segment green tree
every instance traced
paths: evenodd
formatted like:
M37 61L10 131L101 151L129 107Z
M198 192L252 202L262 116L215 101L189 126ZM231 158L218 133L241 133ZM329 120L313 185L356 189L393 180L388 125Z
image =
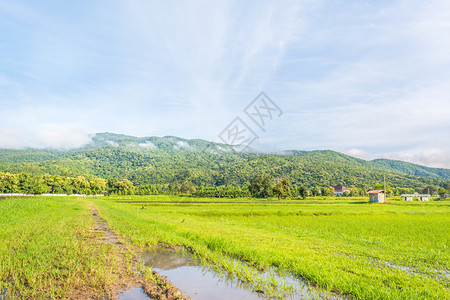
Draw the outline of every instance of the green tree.
M299 194L298 190L298 186L295 184L294 183L291 187L291 192L293 197L297 197Z
M312 187L310 191L311 191L311 195L315 197L315 196L319 196L320 194L320 189L318 187L314 186L315 187Z
M359 195L359 192L358 187L357 189L354 185L350 185L349 188L350 192L350 196L355 197Z
M438 187L433 185L428 185L424 187L419 191L424 194L428 194L428 193L432 195L437 193L438 189Z
M322 195L325 196L333 196L334 194L334 188L332 187L323 187L322 190Z
M90 182L90 185L92 193L97 194L103 193L106 189L107 183L107 181L101 178L96 178Z
M63 187L62 185L63 192L67 194L68 195L70 195L74 193L73 180L72 178L68 177L67 176L64 180Z
M109 193L115 192L116 191L115 188L116 190L116 185L118 181L116 178L110 178L109 180L108 178L107 184L107 188Z
M20 173L17 178L18 180L18 190L23 193L28 194L38 194L45 193L49 192L50 189L46 184L43 178L39 176L32 175L27 173Z
M278 181L273 188L273 194L280 200L281 198L292 197L291 188L291 184L288 178L280 180L278 180Z
M265 174L260 174L262 175L257 175L251 179L248 188L252 196L252 197L259 198L268 198L272 196L273 192L272 187L273 189L273 177L269 175Z
M56 176L44 175L43 179L45 183L48 187L49 188L49 192L53 194L64 194L65 192L64 188L65 182L66 179L64 177L55 175Z
M390 183L386 182L386 194L388 195L392 195L393 193L392 189L390 187ZM384 190L384 183L378 183L374 185L374 189L377 190Z
M447 194L449 192L446 190L447 189L441 188L438 190L438 194L442 196L443 195Z
M0 193L14 193L18 191L18 186L17 188L18 181L17 177L15 174L5 173L0 173Z
M77 176L77 177L72 179L72 184L75 194L90 194L90 185L87 179L83 176Z
M301 199L306 199L307 195L308 197L308 192L306 187L302 185L302 187L301 185L298 189L300 198L301 197L303 198Z
M180 192L183 193L191 194L195 192L196 190L196 186L189 180L187 180L182 183L180 187Z
M134 187L133 183L129 180L128 179L124 179L121 181L116 182L115 188L120 195L134 194Z
M443 184L443 188L448 191L450 191L450 181L447 182Z

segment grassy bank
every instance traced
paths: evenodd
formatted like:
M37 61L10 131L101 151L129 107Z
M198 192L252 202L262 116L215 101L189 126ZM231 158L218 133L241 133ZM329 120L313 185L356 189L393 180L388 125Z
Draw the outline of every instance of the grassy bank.
M6 199L0 200L0 294L7 299L41 299L75 297L87 294L91 291L96 294L106 292L105 287L114 281L108 262L112 257L112 249L107 245L95 243L92 234L93 221L88 200L69 197L56 198L34 197L32 198Z
M450 283L448 275L450 255L448 248L450 231L449 201L434 201L426 203L394 201L386 205L369 204L365 198L358 199L332 198L319 200L315 199L286 203L253 201L248 199L243 203L192 203L192 198L183 199L187 203L164 203L181 200L170 197L135 196L126 200L155 201L161 203L146 203L145 210L140 203L118 203L113 201L126 199L94 199L99 212L116 232L140 246L152 245L160 242L189 246L200 255L211 257L213 253L223 253L266 269L272 266L291 272L325 288L358 298L385 299L443 299L448 298ZM203 201L215 202L213 199L197 199Z

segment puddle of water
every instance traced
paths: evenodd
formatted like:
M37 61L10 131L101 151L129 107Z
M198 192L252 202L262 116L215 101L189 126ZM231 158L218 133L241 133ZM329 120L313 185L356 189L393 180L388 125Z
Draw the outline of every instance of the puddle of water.
M398 269L407 273L414 275L418 274L417 273L415 270L409 267L405 266L397 265L388 261L382 261L381 263L388 266L392 268Z
M119 294L117 298L119 300L146 300L151 299L146 293L145 295L143 288L132 288L128 290Z
M253 293L252 289L238 286L238 282L234 282L226 278L207 268L201 266L200 262L191 256L180 251L175 251L162 248L156 248L145 252L142 256L143 261L146 266L150 266L154 271L158 272L161 276L165 276L172 284L182 291L184 295L193 299L260 299L257 293Z
M447 277L445 278L450 279L450 270L444 270L434 269L432 270L438 273L442 274L441 277Z
M414 275L418 275L439 279L450 279L450 272L449 270L445 270L433 269L431 270L436 274L427 274L419 272L414 269L410 267L395 264L391 262L387 261L380 261L382 260L378 261L382 264L383 264L392 268L398 269L404 272Z
M175 251L159 247L150 249L142 254L143 263L166 278L187 296L195 300L212 299L267 299L268 297L261 291L256 291L249 283L244 283L236 278L216 271L212 269L202 265L200 261L187 253L180 251ZM295 290L295 294L288 295L281 299L317 299L324 295L323 293L313 290L305 283L291 276L280 276L270 273L259 273L259 277L263 279L274 279L285 284L293 286ZM327 299L342 299L333 295Z

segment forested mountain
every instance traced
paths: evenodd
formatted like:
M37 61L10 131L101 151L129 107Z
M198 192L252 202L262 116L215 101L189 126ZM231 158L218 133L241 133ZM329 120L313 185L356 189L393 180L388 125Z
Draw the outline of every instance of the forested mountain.
M429 177L433 177L448 180L450 180L450 169L428 167L406 162L397 160L381 159L376 159L372 161L372 162L378 165L387 167L391 170L399 171L403 173L416 176Z
M92 143L82 148L68 151L46 149L0 150L0 172L61 175L74 177L81 175L89 178L100 177L106 179L129 179L136 185L179 183L188 181L198 186L220 186L225 185L246 186L254 174L265 173L274 177L288 177L293 184L311 186L354 185L360 188L366 188L382 181L384 174L391 187L405 187L414 188L426 185L435 185L442 186L449 177L450 170L429 168L403 162L386 160L365 161L337 152L328 150L320 151L286 151L274 154L265 154L250 152L237 152L232 146L200 140L191 140L174 137L137 137L108 133L95 134Z

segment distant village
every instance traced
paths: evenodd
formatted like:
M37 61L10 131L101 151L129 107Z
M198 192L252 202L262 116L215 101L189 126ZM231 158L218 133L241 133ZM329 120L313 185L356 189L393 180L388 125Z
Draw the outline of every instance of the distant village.
M369 190L367 193L369 198L369 202L376 203L386 203L386 192L383 190ZM431 194L420 194L416 192L412 194L401 194L400 196L402 200L407 201L429 201L432 196ZM351 190L347 187L340 185L336 185L338 186L333 186L334 190L334 194L337 196L346 196L351 194ZM445 194L441 195L435 195L436 197L445 198L450 198L450 194Z

